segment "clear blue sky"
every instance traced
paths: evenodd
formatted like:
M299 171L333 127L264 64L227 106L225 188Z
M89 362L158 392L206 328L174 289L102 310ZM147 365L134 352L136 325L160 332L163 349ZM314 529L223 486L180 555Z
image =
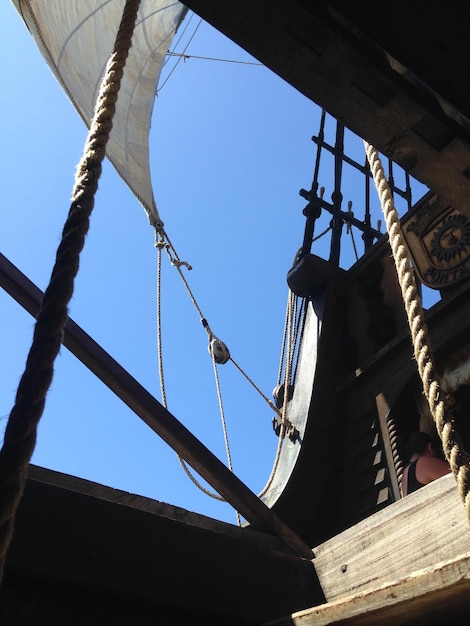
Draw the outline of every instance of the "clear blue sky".
M286 275L303 237L305 201L298 194L300 188L310 188L316 149L310 137L318 132L320 109L264 67L216 31L202 23L186 53L190 55L247 62L232 63L191 58L178 64L156 99L150 137L152 178L159 212L179 256L194 268L185 276L214 333L228 345L234 360L269 398L277 380L287 297ZM4 1L0 9L1 73L2 176L0 250L44 291L47 285L70 202L76 166L80 159L88 131L53 77L12 4ZM234 509L203 494L185 475L174 452L63 347L56 361L55 374L40 424L33 463L236 523ZM104 168L70 308L70 316L160 401L156 339L156 256L153 231L142 208L108 162ZM207 335L176 271L166 262L163 269L163 346L168 409L226 464L226 454L212 366L207 349ZM262 490L271 470L277 443L271 424L273 412L230 362L219 371L233 470L256 493ZM31 341L34 319L0 289L1 314L0 335L0 426L5 427ZM330 196L334 170L325 162L324 184ZM328 240L312 250L326 258ZM352 142L356 158L363 144ZM200 20L194 15L191 34Z

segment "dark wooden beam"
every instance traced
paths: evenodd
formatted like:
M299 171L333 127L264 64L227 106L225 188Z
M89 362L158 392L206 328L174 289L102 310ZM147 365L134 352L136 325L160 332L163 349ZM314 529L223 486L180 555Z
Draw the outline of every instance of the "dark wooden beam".
M295 533L242 482L182 424L83 330L69 318L65 327L63 344L147 424L156 433L172 448L256 529L276 535L299 556L310 559L315 555L299 536ZM1 253L0 256L0 286L35 318L39 312L43 295L39 288L33 283Z
M277 617L324 602L316 580L314 562L290 554L279 539L267 534L208 518L177 507L35 466L30 466L25 491L17 512L14 535L7 559L4 579L0 588L0 623L9 624L8 616L22 615L21 626L37 624L39 606L42 615L47 615L47 626L66 624L97 626L103 624L203 624L207 626L245 626L264 623ZM19 607L12 608L15 589L19 591Z

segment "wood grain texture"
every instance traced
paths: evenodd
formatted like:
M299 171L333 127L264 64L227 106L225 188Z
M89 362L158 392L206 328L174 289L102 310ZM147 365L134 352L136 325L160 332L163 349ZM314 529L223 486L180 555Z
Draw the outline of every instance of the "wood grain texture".
M459 625L467 623L470 606L470 582L469 577L470 557L466 555L450 561L437 564L433 567L424 569L374 589L350 596L306 610L301 611L271 622L263 626L323 626L335 624L361 626L395 626L399 625L414 626L424 626Z
M375 588L410 575L425 568L434 567L436 563L445 562L470 553L470 529L463 504L459 497L453 475L447 475L395 503L315 548L315 566L327 601L331 602L347 596Z

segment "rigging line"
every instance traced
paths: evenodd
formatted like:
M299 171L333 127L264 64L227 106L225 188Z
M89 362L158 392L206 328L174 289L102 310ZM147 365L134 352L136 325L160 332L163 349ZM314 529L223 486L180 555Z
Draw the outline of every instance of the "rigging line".
M221 395L220 390L220 386L217 372L215 359L213 357L214 372L216 380L216 384L220 410L225 443L229 469L233 472L231 457L227 433L225 418ZM177 453L177 457L183 469L188 477L193 483L197 487L208 496L222 502L228 502L225 498L219 494L209 490L201 484L190 470L183 458ZM241 520L239 512L235 510L237 523L241 527Z
M286 311L284 324L282 344L281 351L279 367L277 381L277 385L281 385L281 380L286 347L287 341L288 320L289 312L289 303L290 289L288 292L288 299L286 305Z
M307 303L306 298L300 298L297 296L295 300L295 317L294 315L295 326L293 330L294 334L294 342L292 352L291 366L292 370L291 378L293 387L295 384L300 356L300 348L303 337L305 326L306 303ZM298 305L300 300L300 306Z
M302 298L301 310L299 314L298 326L300 327L300 338L299 345L297 349L296 359L295 366L292 377L293 382L295 382L297 378L297 373L299 365L300 357L300 345L303 339L305 330L307 315L307 309L308 301L306 298Z
M227 431L222 399L221 394L216 361L212 354L212 359L218 399L223 431L227 457L228 466L230 471L233 472L233 469ZM183 458L179 455L177 455L181 465L189 479L202 491L211 498L224 502L226 502L225 498L220 495L205 488L196 478L190 470ZM239 512L235 511L238 526L241 526L241 520Z
M158 96L161 90L165 85L168 81L171 76L180 62L182 57L178 58L178 59L166 78L165 79L159 88L157 86L156 95L157 96ZM189 40L184 48L183 53L186 51L193 39L202 22L202 18L201 18Z
M166 232L161 225L156 231L155 245L160 253L162 249L166 249L171 264L175 266L199 315L204 327L208 333L210 340L213 336L212 332L181 270L181 266L184 265L191 271L191 266L186 262L181 261ZM183 458L177 454L181 466L190 480L202 491L208 496L223 502L226 502L225 498L205 488L196 478L189 469ZM222 421L229 465L229 468L232 472L232 466L225 422L215 359L211 351L213 362ZM235 366L266 401L272 410L281 416L281 412L274 405L270 399L266 397L235 361L230 356L230 359ZM286 428L285 423L289 423L286 416L282 420L281 427L280 440L276 457L280 454L280 450ZM157 322L159 330L159 335L161 338L161 311L160 304L157 304ZM164 405L167 409L163 378L162 374L160 380L163 385L162 397ZM160 368L162 368L162 358L159 351L159 360ZM157 286L157 294L160 303L160 288ZM238 511L236 511L238 523L241 524ZM271 474L271 482L275 472L274 468ZM158 274L159 286L161 282L160 274ZM159 370L163 374L162 369Z
M158 366L162 401L163 407L168 408L164 375L162 346L161 321L161 277L162 251L167 245L164 240L162 232L156 229L155 236L155 246L158 250L157 269L157 288L156 292L157 304L157 336L158 358ZM202 491L209 496L220 501L227 501L223 497L216 493L210 491L203 486L195 477L192 473L182 457L177 452L177 457L184 471L191 481ZM172 264L174 264L174 260L170 257Z
M168 52L166 56L171 57L176 56L184 59L184 61L190 59L194 59L214 61L229 63L245 65L259 66L263 66L263 64L258 62L241 61L237 60L226 59L213 57L200 56L196 55L190 55L182 53L172 52Z
M174 43L172 52L174 52L177 47L178 46L189 27L195 15L192 11L190 16L187 20L183 29L178 38ZM163 63L163 67L169 62L170 58L167 52L167 57Z
M297 342L297 333L298 327L294 320L297 320L297 315L298 311L297 307L298 303L298 297L294 296L292 299L292 320L290 332L291 332L291 348L289 357L290 359L290 371L293 372L293 365L294 359L295 349Z
M350 233L351 239L352 244L355 256L355 260L358 261L359 257L355 241L354 234L352 230L352 226L350 224L348 232Z
M191 270L191 266L186 262L180 261L175 249L170 240L166 231L162 228L160 231L162 237L166 238L168 245L164 246L170 259L171 264L175 266L187 290L189 296L193 304L197 311L203 326L208 334L210 340L214 337L214 335L197 302L181 269L181 265L185 265ZM278 410L271 401L255 384L235 361L230 357L229 359L264 399L274 411L278 412Z
M168 244L164 241L164 232L162 228L160 230L156 229L155 234L155 246L158 250L157 269L157 288L156 292L157 302L157 334L158 356L158 363L159 375L162 399L162 403L165 408L168 408L167 403L166 390L164 378L163 361L162 351L161 330L162 326L161 321L161 268L162 250L167 248ZM205 488L194 476L181 456L177 453L177 457L184 471L191 481L202 491L207 495L217 500L225 502L225 498ZM173 257L170 256L171 263L174 264Z
M217 394L219 405L219 410L221 418L223 432L227 458L228 466L230 471L233 472L233 469L229 444L225 416L223 405L221 392L219 379L218 375L217 364L214 353L211 350L211 358L213 366L215 380L216 382ZM241 520L239 512L235 511L238 526L241 526Z
M233 468L232 463L229 443L228 441L227 430L222 398L221 393L220 384L218 375L217 364L214 356L212 353L211 358L213 366L217 392L218 401L222 424L223 433L226 450L227 460L229 469L233 472Z
M325 235L331 230L332 230L332 225L330 224L324 231L312 239L312 243L316 242L318 240Z
M181 270L181 265L185 265L189 270L193 268L186 262L181 262L177 253L173 245L170 240L166 231L162 227L161 231L162 240L166 240L167 244L164 246L166 250L170 260L171 264L176 267L177 271L178 271L187 290L191 300L196 309L201 320L202 321L204 317L200 308Z
M349 233L351 237L352 244L355 256L356 261L358 261L359 257L352 228L352 224L348 222L347 227L347 233ZM348 201L348 209L347 213L351 215L351 217L354 217L354 214L352 210L352 200Z
M288 290L286 309L281 347L281 351L277 379L276 386L280 387L284 366L287 341L287 337L289 317L289 304L292 292ZM295 299L295 312L294 319L297 320L294 332L294 347L297 346L298 337L302 338L305 324L306 306L306 301L303 297L299 312L297 313L298 296ZM295 380L299 356L299 352L297 352L296 359L296 364L292 371L294 371L293 380ZM312 240L312 242L324 235L331 229L330 225L325 231ZM300 248L297 253L294 260L294 265L297 260L303 248ZM295 347L291 356L291 367L293 367Z
M287 419L288 395L285 391L283 399L281 422L277 449L271 473L265 486L258 495L259 498L266 494L273 481L279 464L282 447L287 429L291 429L293 424ZM287 390L290 384L291 372L290 366L291 362L290 354L292 349L291 340L292 334L294 294L290 290L288 305L288 327L287 338L288 338L286 354L286 366L284 380L284 389Z
M262 392L235 361L230 357L229 359L265 400L268 404L281 418L280 430L275 458L269 478L265 486L258 495L259 499L266 493L273 481L276 473L286 432L294 427L287 417L288 397L285 393L282 411L278 410L270 399L265 396ZM171 264L175 266L179 273L204 326L210 337L212 333L181 270L181 265L185 265L190 269L192 268L185 262L181 262L163 227L158 230L161 240L157 243L160 249L165 248L170 259ZM291 354L293 334L292 325L293 325L294 293L290 292L287 317L288 321L285 380L284 384L286 389L290 381L292 364L293 359ZM188 477L196 486L208 496L221 501L226 502L225 498L205 488L190 471L183 459L178 455L180 463ZM224 424L223 408L221 405L219 384L215 359L212 353L215 371L217 388L223 423ZM230 467L231 468L230 450L227 449ZM236 510L237 518L240 525L239 514ZM226 437L226 429L224 425L224 437ZM163 238L167 240L166 245ZM225 444L228 446L228 439Z
M157 319L157 345L158 363L159 377L162 400L164 407L167 408L166 390L164 378L163 357L162 346L161 323L161 278L162 256L162 249L165 244L163 239L159 239L159 234L157 230L155 233L155 246L158 250L157 259L157 282L156 297Z
M279 415L281 415L280 411L273 403L257 386L243 370L234 360L231 356L229 359L240 372L246 379L255 389L263 398L268 404L272 410L273 410Z
M178 454L177 456L183 469L188 477L195 485L197 487L204 493L210 497L219 501L223 502L227 502L224 497L219 494L210 491L203 486L195 477L189 470L189 469L182 457Z

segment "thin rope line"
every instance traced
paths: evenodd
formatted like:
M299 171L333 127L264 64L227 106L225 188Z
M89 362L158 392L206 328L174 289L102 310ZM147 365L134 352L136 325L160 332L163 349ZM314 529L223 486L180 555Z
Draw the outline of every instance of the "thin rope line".
M160 231L161 237L166 239L168 245L164 246L169 256L171 264L176 268L184 284L190 298L208 335L209 339L213 339L214 335L196 300L196 299L182 271L181 266L185 265L189 270L192 267L186 262L182 262L179 258L177 253L166 232L163 228ZM251 379L234 360L231 356L229 359L268 404L270 408L278 412L278 410L271 401L259 388Z
M159 238L156 244L159 250L165 249L172 265L176 268L186 288L192 302L211 340L214 336L197 302L181 269L184 264L190 270L190 264L181 261L165 230L160 226L158 233ZM276 472L286 428L292 426L287 417L287 401L285 401L281 412L244 371L233 358L228 358L238 370L254 388L267 403L271 409L281 416L281 427L274 465L267 483L259 497L264 494L271 483ZM229 466L232 472L232 464L219 382L215 358L211 351L213 363L222 422ZM222 501L226 501L223 497L205 488L194 476L181 456L177 455L181 465L189 478L199 489L212 498ZM286 374L288 382L291 374L292 359L291 350L292 330L288 330L288 340ZM289 292L287 311L286 316L288 321L288 325L292 325L292 315L294 294ZM160 313L157 317L159 327L161 326ZM236 512L238 521L240 515Z
M270 399L266 396L248 375L244 371L236 362L231 356L229 359L233 364L246 379L260 395L267 403L270 407L273 410L280 415L280 412Z
M189 18L187 19L183 28L179 35L178 39L173 41L173 44L174 42L172 53L176 49L184 36L184 35L190 26L191 22L193 19L195 14L191 11ZM167 52L166 57L163 63L163 68L169 61L169 56Z
M163 240L159 239L159 234L156 230L155 235L155 246L157 249L157 282L156 297L157 319L157 345L158 365L159 377L162 400L164 407L167 408L166 390L165 386L163 362L162 340L161 327L161 278L162 256L162 247L164 244Z
M316 242L317 241L322 237L327 234L331 229L332 231L332 227L330 224L325 230L312 239L312 243Z
M280 385L281 382L283 366L287 339L288 318L289 314L289 291L288 296L286 307L286 311L284 323L282 343L278 373L277 380L277 385Z
M162 89L168 81L171 76L176 69L181 60L181 56L177 61L174 66L171 70L168 75L163 82L160 87L157 88L156 95L158 96ZM186 45L183 51L183 52L187 49L194 37L202 22L202 18L201 18L196 27L194 31Z
M308 300L305 298L303 298L299 315L296 334L296 345L297 343L297 337L300 337L297 348L295 366L293 370L292 377L293 384L295 383L297 376L297 372L299 364L300 358L300 351L301 345L304 335L306 323L307 315L307 306Z
M202 491L207 495L217 500L226 502L225 498L224 498L218 494L207 489L197 480L182 457L178 453L177 455L178 459L188 478ZM168 408L167 403L166 393L163 372L163 357L159 348L159 364L160 381L162 397L162 401L165 407ZM161 346L161 319L160 298L159 301L159 305L157 308L157 323L159 342L159 347ZM179 265L177 265L180 275L185 283L187 284L180 270ZM162 247L166 247L166 244L162 245L159 241L159 252L161 252ZM239 519L238 511L236 511L237 518ZM160 281L160 276L158 276L158 280ZM194 304L195 300L192 297ZM187 288L190 292L189 287Z
M221 62L237 64L257 66L263 66L263 64L258 62L241 61L237 60L225 59L221 58L209 57L194 55L190 55L182 53L168 52L167 55L171 57L172 56L176 56L184 59L185 62L188 59L193 59L214 61Z
M290 326L292 338L291 340L290 359L290 377L293 370L293 365L295 354L295 347L297 343L298 331L298 326L295 322L297 319L298 312L297 308L298 304L298 299L293 293L291 296L291 315Z
M226 451L228 466L230 471L233 472L232 462L230 448L224 410L223 405L220 385L219 381L217 364L214 355L211 350L211 356L216 384L217 394L219 406L219 411L221 418L223 432ZM236 509L236 514L237 522L238 526L241 526L241 518L239 513Z
M168 408L164 378L163 365L161 331L161 253L164 248L166 250L171 264L176 267L184 283L192 301L198 312L201 319L203 319L202 313L193 295L181 270L181 266L184 265L191 270L191 267L189 264L180 260L163 227L160 227L155 234L155 246L158 251L157 280L157 333L159 350L158 355L160 383L162 396L162 402L165 408ZM219 494L211 491L202 485L193 474L184 460L178 453L177 457L183 469L190 480L205 494L214 499L224 502L227 501ZM219 406L223 412L221 404L220 392L218 382L217 372L215 369L216 381L219 397ZM224 416L222 416L223 429L227 448L228 442L226 438L225 421ZM228 450L229 465L231 466L230 452ZM236 513L237 519L240 524L240 518L237 510ZM212 336L210 329L209 336Z
M226 502L225 498L224 498L219 494L210 491L203 486L195 477L190 471L187 465L182 457L178 453L177 456L183 469L187 475L190 480L203 492L210 497L214 499L218 500L222 502Z
M293 427L287 417L288 401L288 395L287 390L290 384L291 370L291 365L292 359L290 355L292 348L291 343L293 319L293 312L294 296L293 292L289 291L290 295L288 307L289 311L289 322L288 341L286 353L286 367L284 381L284 394L282 410L281 425L280 429L277 449L271 473L267 481L265 486L258 495L260 498L264 495L270 487L274 479L279 463L283 444L287 428Z
M213 365L215 381L216 382L217 396L219 405L219 409L221 417L222 426L226 451L228 466L231 472L233 470L232 462L229 443L227 433L227 429L222 399L219 379L218 374L216 359L212 356L211 360Z

